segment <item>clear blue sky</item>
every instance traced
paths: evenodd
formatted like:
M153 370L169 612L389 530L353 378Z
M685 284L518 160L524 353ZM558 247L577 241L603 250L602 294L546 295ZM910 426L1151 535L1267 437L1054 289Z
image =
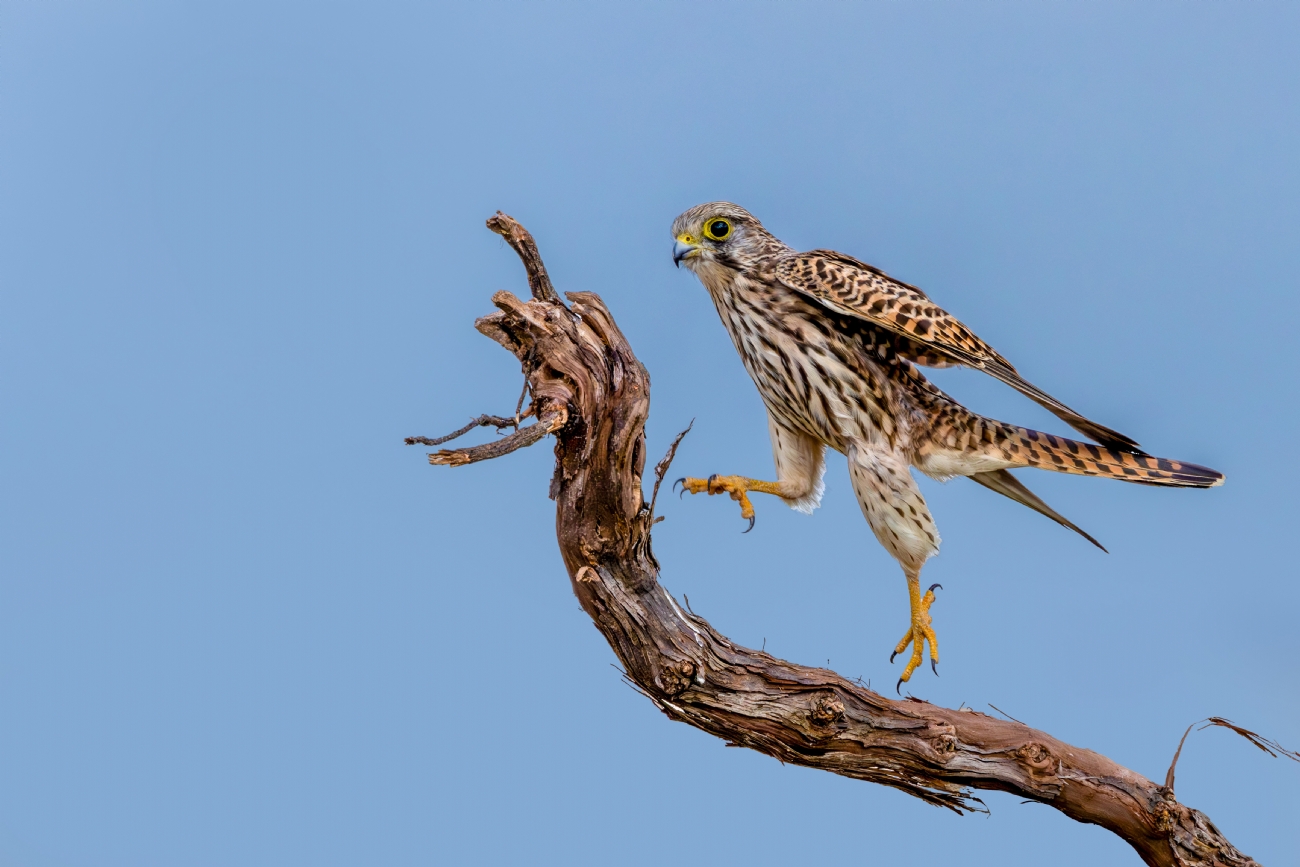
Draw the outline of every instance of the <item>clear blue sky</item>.
M945 540L925 576L946 586L934 611L943 649L942 678L918 672L911 692L945 705L987 705L1160 779L1186 724L1216 713L1300 747L1300 639L1295 631L1300 232L1300 14L1293 3L1060 4L256 4L4 3L0 20L0 865L661 864L889 863L1139 864L1115 837L1004 795L987 796L993 815L959 818L883 788L789 767L669 721L619 680L610 651L573 599L554 544L548 446L468 469L434 469L402 436L446 433L477 413L512 410L519 388L518 363L471 328L495 290L527 291L517 259L482 223L501 208L533 230L559 288L601 292L653 376L650 455L695 417L675 470L767 475L772 467L762 407L700 285L670 263L669 223L683 208L720 197L744 204L792 246L839 248L926 289L1050 393L1160 453L1226 471L1221 490L1171 491L1039 473L1021 477L1112 553L968 482L922 483ZM839 457L832 459L824 505L811 519L764 498L749 536L729 500L668 500L655 540L666 586L735 640L893 688L889 651L906 624L905 581L861 519ZM1273 760L1221 729L1192 737L1179 766L1178 793L1264 864L1291 864L1300 848L1300 766ZM1062 425L1004 387L973 372L941 372L940 384L983 413L1059 432Z

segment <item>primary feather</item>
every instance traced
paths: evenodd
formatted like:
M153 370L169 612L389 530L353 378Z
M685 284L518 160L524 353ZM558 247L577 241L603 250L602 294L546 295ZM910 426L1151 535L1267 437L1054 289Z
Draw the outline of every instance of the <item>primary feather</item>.
M982 370L1019 391L1080 432L1107 447L1139 452L1138 442L1106 426L1093 422L1022 378L1012 365L956 318L932 302L920 289L890 278L886 273L848 256L827 249L782 256L774 262L773 273L782 284L813 299L835 312L857 317L884 328L957 363ZM924 358L915 358L916 363L926 364Z

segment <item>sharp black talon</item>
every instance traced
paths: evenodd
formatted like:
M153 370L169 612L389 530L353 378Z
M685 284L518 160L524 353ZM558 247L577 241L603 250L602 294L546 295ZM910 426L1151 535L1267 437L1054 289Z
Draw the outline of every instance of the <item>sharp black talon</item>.
M904 681L901 677L896 685L896 693L901 696L901 683Z
M708 493L712 494L712 487L714 480L718 478L718 474L714 473L716 474L711 474L708 478L706 488Z
M930 586L927 592L932 592L936 589L943 589L942 584L936 583Z
M672 485L672 489L675 490L679 484L682 485L682 489L679 495L679 499L681 499L686 491L684 483L686 481L685 476L676 480Z
M896 651L892 653L889 660L891 664L894 662L895 657L896 657L898 652Z
M933 673L938 677L937 666L935 660L931 660L932 669Z
M746 530L741 533L746 534L752 530L755 524L756 518L752 516L749 520L749 526Z

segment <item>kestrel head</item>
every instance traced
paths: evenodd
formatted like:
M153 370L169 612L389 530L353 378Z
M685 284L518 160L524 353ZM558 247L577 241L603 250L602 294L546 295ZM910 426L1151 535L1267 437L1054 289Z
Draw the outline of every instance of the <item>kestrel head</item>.
M677 217L671 230L675 240L673 252L674 263L679 266L684 262L688 268L697 273L712 266L744 271L765 256L788 249L771 235L756 218L743 208L729 202L714 202L693 207Z

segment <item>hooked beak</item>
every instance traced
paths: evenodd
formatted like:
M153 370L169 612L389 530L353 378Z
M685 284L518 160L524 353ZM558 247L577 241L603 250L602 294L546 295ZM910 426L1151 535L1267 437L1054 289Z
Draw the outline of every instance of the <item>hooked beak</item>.
M673 251L673 259L675 266L680 267L681 260L698 251L698 246L696 245L685 243L681 240L677 239L674 244Z

